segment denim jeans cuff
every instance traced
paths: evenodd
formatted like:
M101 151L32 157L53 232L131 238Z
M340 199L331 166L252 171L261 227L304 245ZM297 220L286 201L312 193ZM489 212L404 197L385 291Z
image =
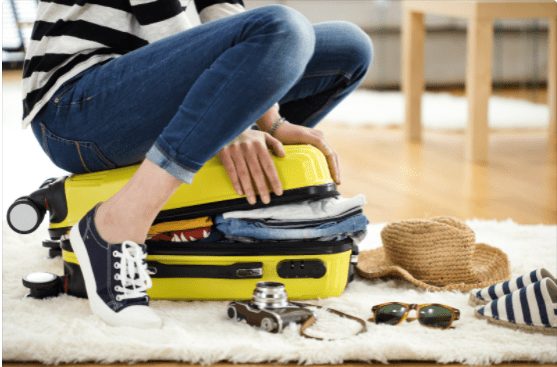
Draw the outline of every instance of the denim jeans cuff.
M196 171L191 170L176 162L155 143L151 148L146 154L146 158L160 167L177 179L187 184L191 184L196 173Z

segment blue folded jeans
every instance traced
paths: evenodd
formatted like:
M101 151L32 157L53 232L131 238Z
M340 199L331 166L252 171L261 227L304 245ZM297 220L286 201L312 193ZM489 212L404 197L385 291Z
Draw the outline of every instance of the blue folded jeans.
M358 214L340 221L333 221L310 228L287 228L283 227L279 228L273 227L269 227L260 222L252 222L234 218L224 219L222 215L216 216L215 221L216 228L226 236L235 238L246 237L262 240L298 240L313 239L342 234L346 234L365 230L369 221L363 214Z
M369 37L355 25L345 22L328 22L311 25L302 14L285 6L267 5L200 25L158 41L102 64L95 65L62 85L42 111L37 115L32 124L34 135L54 164L72 173L84 173L104 170L136 164L147 158L181 181L191 183L196 172L225 145L246 129L278 102L281 115L293 123L313 127L330 111L360 84L372 61L372 46Z
M341 241L350 238L354 244L358 244L364 239L367 234L367 230L353 232L336 234L322 237L305 239L279 240L263 240L257 239L250 237L239 236L221 235L221 239L213 241L228 242L259 243L263 242L267 243L269 242L284 243L293 242L297 243L312 242L322 242Z

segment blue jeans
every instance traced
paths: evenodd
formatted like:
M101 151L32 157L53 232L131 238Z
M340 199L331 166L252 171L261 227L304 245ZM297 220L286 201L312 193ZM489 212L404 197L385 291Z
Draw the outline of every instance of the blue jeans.
M247 237L260 240L304 240L352 233L365 230L369 221L363 214L357 214L346 219L339 221L332 220L327 223L308 228L284 228L269 227L259 222L253 222L232 218L224 219L222 215L215 216L215 227L227 237Z
M196 172L225 145L244 131L276 103L280 103L280 114L293 123L313 127L331 110L360 84L372 60L372 45L368 36L353 24L345 22L330 22L312 25L298 11L279 5L268 5L201 25L158 41L122 56L92 67L62 85L32 124L34 134L45 152L58 167L73 173L84 173L104 170L136 164L147 158L181 181L191 183Z

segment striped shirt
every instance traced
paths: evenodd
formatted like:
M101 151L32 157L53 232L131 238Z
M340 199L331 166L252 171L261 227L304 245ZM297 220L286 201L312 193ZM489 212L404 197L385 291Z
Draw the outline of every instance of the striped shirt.
M22 127L27 128L35 116L63 83L94 65L120 56L156 41L188 29L192 27L179 0L41 0L39 6L23 68L23 118ZM245 11L243 0L193 0L202 23Z

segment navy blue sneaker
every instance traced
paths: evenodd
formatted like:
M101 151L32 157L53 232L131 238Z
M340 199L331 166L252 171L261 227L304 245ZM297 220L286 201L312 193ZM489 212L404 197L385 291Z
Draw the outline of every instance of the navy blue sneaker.
M103 240L97 231L94 220L99 203L84 216L70 231L70 243L77 258L84 278L88 297L92 311L111 326L128 326L142 328L161 328L162 320L149 306L149 298L145 292L152 286L151 279L147 272L146 256L146 246L132 241L125 241L121 244L110 244Z

